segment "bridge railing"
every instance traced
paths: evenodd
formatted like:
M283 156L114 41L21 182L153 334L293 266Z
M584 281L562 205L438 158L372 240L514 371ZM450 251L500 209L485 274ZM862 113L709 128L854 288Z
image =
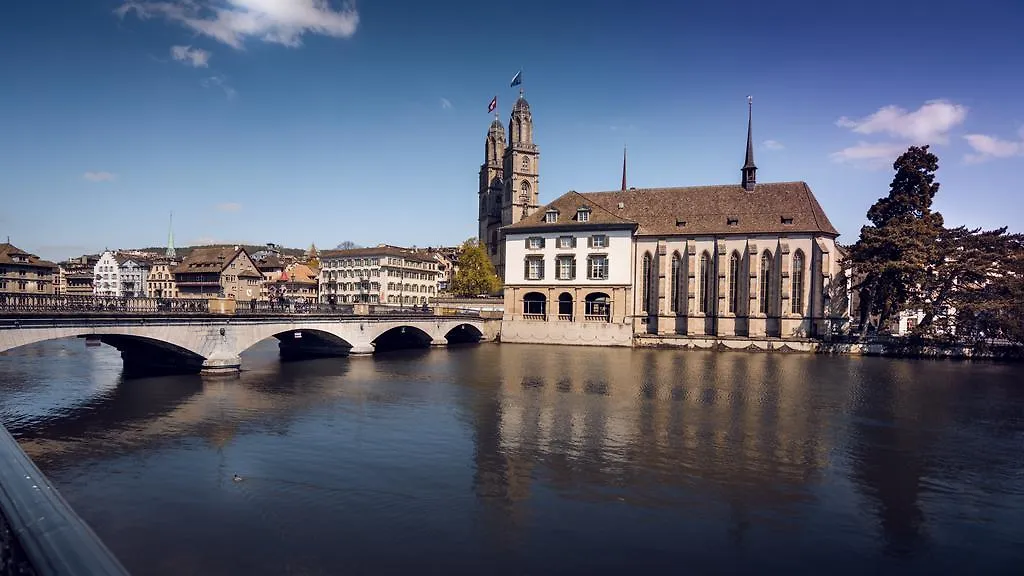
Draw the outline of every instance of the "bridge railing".
M219 305L224 299L146 298L69 295L8 293L0 292L0 316L8 317L66 315L162 315L177 316L200 315L230 315L248 317L285 315L352 316L431 316L435 315L481 317L481 311L437 305L427 307L372 304L334 304L323 302L284 302L276 300L230 301L231 306L219 310L211 308L212 304Z
M63 314L88 313L169 314L209 314L209 302L204 299L178 299L73 295L0 293L0 313L12 314L23 313L50 313Z
M39 576L127 576L126 570L90 528L72 509L34 464L2 425L0 425L0 576L26 575Z

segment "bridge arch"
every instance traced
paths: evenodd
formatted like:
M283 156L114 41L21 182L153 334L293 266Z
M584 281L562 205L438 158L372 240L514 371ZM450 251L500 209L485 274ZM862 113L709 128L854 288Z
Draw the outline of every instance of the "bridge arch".
M189 373L199 371L206 357L188 339L154 326L138 325L98 327L85 326L41 327L30 325L0 331L0 352L6 351L46 341L70 338L94 338L119 350L124 364L124 376L129 377L157 374L176 373Z
M445 334L445 338L448 344L459 344L478 343L484 339L484 334L478 327L471 323L457 323L450 327L446 326L447 330Z
M434 342L435 337L423 329L416 326L404 324L383 329L376 337L371 340L375 351L385 351L398 349L421 348L427 348Z

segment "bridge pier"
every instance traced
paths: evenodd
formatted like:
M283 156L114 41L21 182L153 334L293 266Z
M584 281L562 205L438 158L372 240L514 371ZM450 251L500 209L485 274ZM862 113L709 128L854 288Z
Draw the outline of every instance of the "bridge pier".
M358 356L371 355L374 353L375 349L373 345L369 343L365 343L363 344L357 344L352 347L349 351L349 356Z
M431 342L430 347L447 347L449 343L446 337L440 337L438 338L434 338Z
M221 357L212 357L205 360L202 365L200 373L209 375L220 374L233 374L240 371L241 359L239 356L223 356Z

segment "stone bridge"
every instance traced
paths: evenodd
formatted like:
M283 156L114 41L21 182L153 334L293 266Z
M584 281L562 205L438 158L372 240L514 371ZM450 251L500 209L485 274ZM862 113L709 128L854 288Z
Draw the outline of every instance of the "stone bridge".
M46 340L73 337L85 337L86 343L103 342L120 350L127 375L175 372L231 373L238 370L241 363L240 354L260 341L273 337L278 339L282 358L293 358L371 354L378 350L490 341L497 340L500 320L475 317L416 314L405 316L391 314L387 316L318 317L301 315L257 317L233 316L179 317L136 315L129 317L70 317L66 316L6 318L0 319L0 352Z

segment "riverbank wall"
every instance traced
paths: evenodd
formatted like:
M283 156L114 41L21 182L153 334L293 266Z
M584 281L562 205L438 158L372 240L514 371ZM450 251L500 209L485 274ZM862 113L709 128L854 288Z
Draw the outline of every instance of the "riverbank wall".
M676 335L663 335L644 334L634 336L634 346L641 348L797 353L813 353L817 354L946 359L978 359L1024 361L1024 347L1010 344L994 344L986 343L974 345L925 342L912 339L891 339L860 342L847 340L829 341L806 339L753 338L735 337L692 337Z

